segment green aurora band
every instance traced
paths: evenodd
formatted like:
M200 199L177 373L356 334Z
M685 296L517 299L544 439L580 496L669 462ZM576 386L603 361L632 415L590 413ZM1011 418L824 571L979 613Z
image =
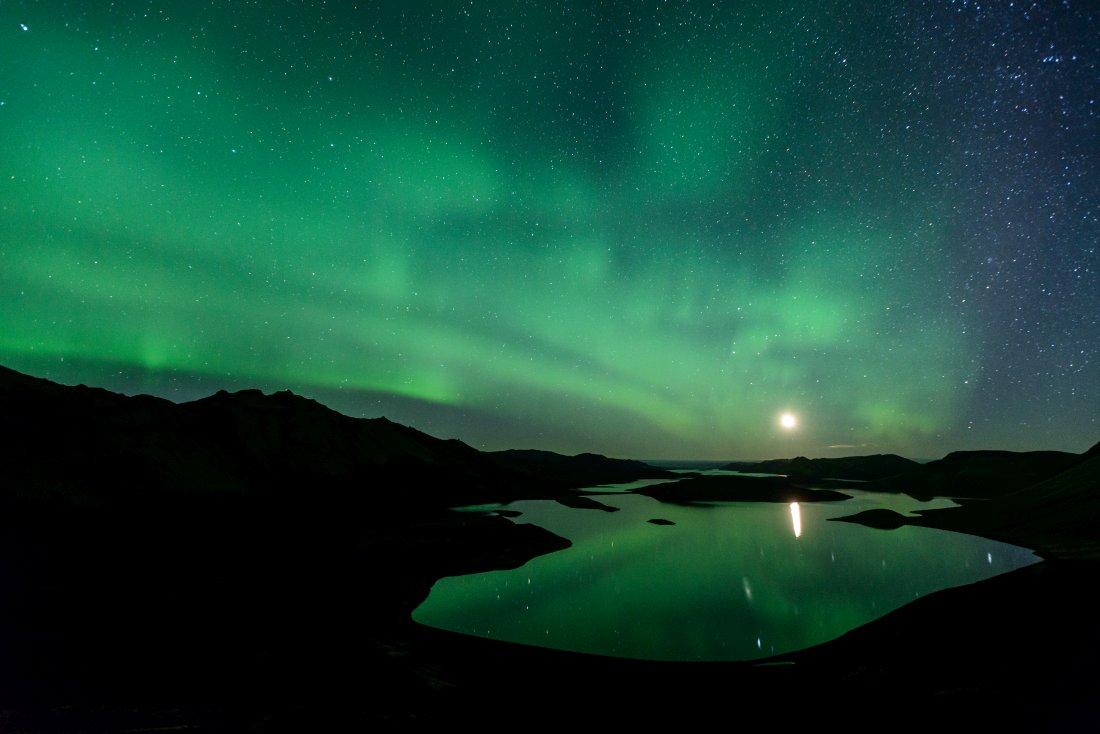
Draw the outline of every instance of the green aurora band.
M693 10L640 3L558 7L558 3L315 4L216 2L204 8L124 0L113 4L7 2L0 12L0 363L43 376L186 400L223 387L290 388L353 415L380 415L486 449L529 447L643 457L754 457L895 452L924 458L967 447L1084 449L1096 439L1096 388L1072 401L1063 386L1043 402L984 408L990 325L966 305L959 221L978 208L968 187L998 164L973 172L955 152L971 143L959 118L911 61L925 52L889 11L785 10L745 7L700 21ZM801 417L797 431L782 432L776 418L785 409ZM1070 412L1065 427L1037 422L1061 407ZM1097 374L1091 365L1074 378L1083 386Z

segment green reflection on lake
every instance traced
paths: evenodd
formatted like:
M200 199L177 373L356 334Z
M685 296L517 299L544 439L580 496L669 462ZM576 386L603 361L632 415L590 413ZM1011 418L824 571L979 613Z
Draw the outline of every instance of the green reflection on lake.
M920 503L907 496L847 491L853 500L799 505L749 503L695 506L665 505L645 496L624 493L596 497L619 512L571 509L550 501L522 501L507 507L524 513L513 521L534 523L572 541L572 548L536 558L519 569L440 579L413 616L415 621L442 629L532 645L629 658L664 660L748 660L792 651L830 640L930 592L980 580L1039 561L1032 551L976 537L917 527L886 531L826 520L880 507L898 511L947 506L950 502ZM675 525L653 525L648 519L669 519Z

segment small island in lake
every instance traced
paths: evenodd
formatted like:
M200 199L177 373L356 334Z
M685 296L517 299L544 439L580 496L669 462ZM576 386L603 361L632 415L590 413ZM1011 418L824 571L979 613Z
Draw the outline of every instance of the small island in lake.
M651 485L633 490L637 494L642 494L669 503L740 502L767 502L774 503L839 501L849 499L849 495L834 490L808 488L792 482L784 477L761 477L732 475L724 476L707 475L693 477L674 482Z

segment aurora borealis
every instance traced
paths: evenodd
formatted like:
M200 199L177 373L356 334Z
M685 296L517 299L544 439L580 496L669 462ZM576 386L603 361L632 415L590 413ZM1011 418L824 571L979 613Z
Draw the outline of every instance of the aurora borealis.
M1100 20L1088 3L912 3L490 2L4 2L0 16L0 364L51 379L186 400L224 388L293 389L352 416L381 416L483 449L532 448L646 458L758 458L895 452L915 459L975 448L1085 450L1100 437Z

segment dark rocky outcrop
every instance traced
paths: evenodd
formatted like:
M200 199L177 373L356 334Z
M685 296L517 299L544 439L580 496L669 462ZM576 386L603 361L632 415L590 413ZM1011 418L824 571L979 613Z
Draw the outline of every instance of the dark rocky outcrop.
M572 493L559 496L555 499L561 504L576 509L583 509L598 510L606 512L618 512L619 508L600 502L591 496L578 493Z
M851 515L831 519L836 521L856 523L879 529L895 529L906 525L908 520L904 515L888 509L871 509Z

